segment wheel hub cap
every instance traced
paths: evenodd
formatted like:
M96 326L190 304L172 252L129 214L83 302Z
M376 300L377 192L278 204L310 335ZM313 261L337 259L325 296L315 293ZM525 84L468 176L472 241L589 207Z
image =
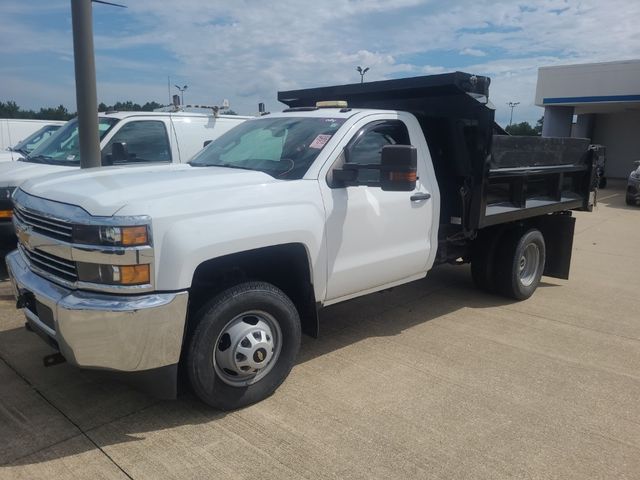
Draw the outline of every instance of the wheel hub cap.
M265 312L247 312L238 316L229 322L222 331L217 341L214 354L214 366L218 375L224 382L234 386L244 386L254 383L266 375L271 369L276 360L280 350L279 339L281 335L278 324L273 317Z
M524 250L519 262L519 274L520 282L525 286L530 286L534 281L537 275L539 266L540 256L540 252L538 246L531 242Z

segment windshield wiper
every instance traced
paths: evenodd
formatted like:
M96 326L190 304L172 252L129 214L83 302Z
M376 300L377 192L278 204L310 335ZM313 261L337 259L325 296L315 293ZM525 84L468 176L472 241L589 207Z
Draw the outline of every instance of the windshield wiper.
M21 161L36 163L67 166L79 165L79 160L67 161L69 160L59 160L47 155L36 155L34 156L27 156L23 159Z
M188 164L191 166L196 167L218 167L229 168L246 170L257 171L261 171L254 168L246 167L228 163L218 164L203 164L193 163L189 162Z

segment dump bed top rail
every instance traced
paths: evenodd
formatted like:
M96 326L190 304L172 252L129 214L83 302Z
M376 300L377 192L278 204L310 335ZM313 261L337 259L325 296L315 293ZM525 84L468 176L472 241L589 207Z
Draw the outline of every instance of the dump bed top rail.
M304 107L315 106L316 102L326 100L346 100L350 107L391 109L404 110L412 112L418 110L429 110L433 98L440 97L447 97L459 95L488 98L490 81L488 77L474 75L462 72L451 73L381 81L278 92L278 100L290 107Z

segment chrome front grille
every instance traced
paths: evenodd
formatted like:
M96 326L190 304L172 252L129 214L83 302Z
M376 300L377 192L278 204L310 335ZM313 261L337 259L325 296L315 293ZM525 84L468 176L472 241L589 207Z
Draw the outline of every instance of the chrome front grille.
M78 280L76 262L58 257L44 252L37 249L33 250L29 250L19 243L19 249L27 259L32 267L70 282L74 282Z
M21 223L33 229L33 231L51 237L61 240L71 242L72 240L73 226L67 222L49 217L47 216L23 209L16 205L13 214Z

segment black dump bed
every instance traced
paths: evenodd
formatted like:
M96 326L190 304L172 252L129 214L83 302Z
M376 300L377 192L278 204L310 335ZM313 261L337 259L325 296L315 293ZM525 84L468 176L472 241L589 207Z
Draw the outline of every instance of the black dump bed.
M490 78L460 72L446 74L290 91L279 92L278 100L290 107L313 107L318 100L347 100L349 107L386 109L407 111L415 115L420 123L428 143L441 193L441 233L447 237L459 233L466 236L481 228L519 219L565 210L590 208L590 193L595 185L593 162L587 139L561 138L515 137L499 134L504 132L494 123L494 110L488 101Z

